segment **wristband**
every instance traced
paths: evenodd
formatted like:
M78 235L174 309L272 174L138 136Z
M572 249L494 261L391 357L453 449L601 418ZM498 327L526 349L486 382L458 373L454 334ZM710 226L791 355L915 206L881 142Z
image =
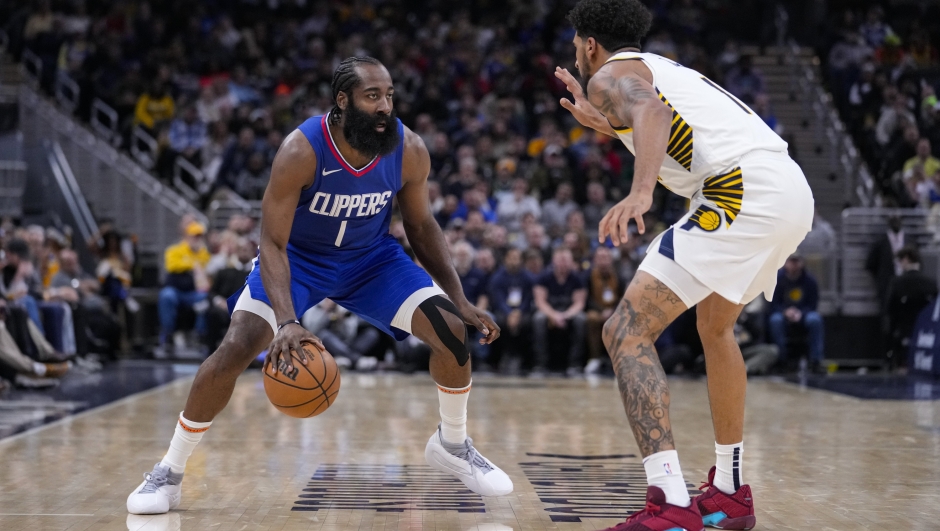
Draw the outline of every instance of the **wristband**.
M301 322L297 319L293 319L280 324L279 325L277 331L278 332L280 332L282 328L283 328L288 325L292 324L296 324L302 326L303 326Z

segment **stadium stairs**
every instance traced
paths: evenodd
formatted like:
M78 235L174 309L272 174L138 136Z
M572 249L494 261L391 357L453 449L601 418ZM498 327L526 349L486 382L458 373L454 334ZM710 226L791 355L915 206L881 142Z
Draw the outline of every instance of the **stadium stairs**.
M131 156L113 147L111 138L73 117L66 100L49 97L37 88L36 75L0 50L0 215L10 215L32 224L70 226L85 270L93 271L95 264L83 241L98 231L98 221L108 219L122 233L135 237L138 251L138 264L141 268L141 288L132 288L132 294L141 303L142 309L131 338L136 345L150 344L156 334L156 301L161 277L163 251L169 245L179 240L179 221L187 214L208 225L209 220L194 204L154 177Z
M755 56L754 64L763 73L772 108L783 129L782 134L791 146L791 153L802 168L811 186L819 213L838 230L844 208L858 204L858 200L846 191L854 189L853 176L844 173L837 150L826 131L827 107L822 114L812 100L813 92L800 88L801 68L807 67L815 73L814 80L803 82L819 84L819 61L811 47L796 48L786 47L767 47L763 54Z

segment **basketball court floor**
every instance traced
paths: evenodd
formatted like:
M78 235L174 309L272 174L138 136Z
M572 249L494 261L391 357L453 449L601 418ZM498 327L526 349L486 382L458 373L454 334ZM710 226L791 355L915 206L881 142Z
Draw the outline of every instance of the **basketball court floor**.
M322 530L592 530L615 524L629 512L642 507L645 490L643 469L612 379L532 380L476 376L470 402L469 432L479 450L511 475L516 491L502 498L483 498L465 489L457 480L431 470L423 461L424 445L438 422L436 389L428 376L344 374L338 402L318 418L298 420L280 414L265 400L260 371L243 374L230 402L189 460L180 510L161 516L127 516L124 503L128 493L163 455L192 380L191 375L65 419L0 440L0 530ZM877 530L934 531L940 528L940 386L934 381L920 400L864 399L778 380L761 379L749 383L744 475L754 489L760 530ZM715 460L705 381L671 378L673 426L689 488L694 491Z

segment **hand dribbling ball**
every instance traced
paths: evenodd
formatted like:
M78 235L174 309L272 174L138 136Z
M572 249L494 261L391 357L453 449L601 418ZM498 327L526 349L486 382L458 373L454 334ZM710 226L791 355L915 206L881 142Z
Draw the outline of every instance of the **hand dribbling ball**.
M325 349L321 351L311 344L304 343L302 347L307 357L307 365L303 364L295 351L290 351L292 369L288 370L288 362L282 358L276 374L272 374L270 363L266 363L263 369L265 392L269 400L278 410L287 415L298 418L308 418L321 414L336 400L340 387L340 374L335 360Z

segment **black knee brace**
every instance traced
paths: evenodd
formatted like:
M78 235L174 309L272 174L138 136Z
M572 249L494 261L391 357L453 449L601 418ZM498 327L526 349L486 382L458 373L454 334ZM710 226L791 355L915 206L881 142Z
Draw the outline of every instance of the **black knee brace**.
M463 320L458 310L452 301L440 295L434 295L418 305L431 324L435 332L443 343L454 355L459 365L464 366L469 359L470 351L464 340L458 337L453 333L440 310L449 312Z

